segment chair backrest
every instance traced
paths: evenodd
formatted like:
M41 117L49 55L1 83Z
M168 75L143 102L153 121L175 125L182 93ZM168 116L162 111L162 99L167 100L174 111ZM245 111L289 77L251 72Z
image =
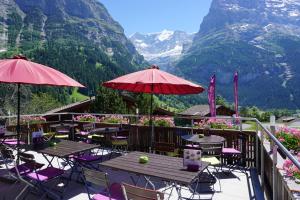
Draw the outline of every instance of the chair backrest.
M155 144L155 151L167 153L168 152L174 152L175 150L175 144L173 143L157 142Z
M201 145L200 143L200 148L202 151L202 155L207 155L220 157L222 153L223 143L202 143Z
M12 150L7 148L3 145L1 145L0 150L1 154L5 161L6 160L10 159L13 160L15 158L13 154L13 151Z
M43 131L41 130L33 132L32 133L32 142L35 148L36 147L43 145L44 143Z
M84 180L88 183L92 183L94 185L102 187L107 189L108 191L109 187L108 174L104 172L98 171L91 169L90 169L83 167L82 169L84 177Z
M158 191L146 189L131 185L124 183L122 183L122 188L125 200L163 200L164 198L164 194Z
M0 136L3 136L5 134L6 128L6 119L0 119Z
M70 131L70 127L69 126L65 126L61 125L62 126L57 126L56 129L56 133L61 134L62 134L66 133Z
M19 152L19 157L20 161L24 162L25 163L35 163L35 158L33 154L26 153L22 152Z
M88 124L83 124L82 126L84 131L89 131L94 129L95 128L95 124L93 123L86 123Z

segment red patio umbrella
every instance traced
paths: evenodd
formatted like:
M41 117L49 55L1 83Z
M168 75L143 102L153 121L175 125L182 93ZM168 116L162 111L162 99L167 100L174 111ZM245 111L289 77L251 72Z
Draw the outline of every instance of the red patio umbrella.
M12 59L6 59L0 60L0 82L7 83L12 83L17 84L18 88L18 92L17 93L18 97L17 119L17 131L18 139L20 132L20 85L23 84L46 85L59 86L80 87L84 87L84 86L66 75L52 68L36 63L29 61L26 57L18 55L13 57ZM19 139L18 142L19 147Z
M152 123L152 108L153 94L180 95L195 94L203 92L204 88L201 86L168 73L160 70L158 66L153 65L147 69L122 76L107 82L103 83L103 86L111 88L120 90L124 90L132 92L147 93L151 94L150 117L150 121L152 128L152 132L151 139L153 143L154 135Z

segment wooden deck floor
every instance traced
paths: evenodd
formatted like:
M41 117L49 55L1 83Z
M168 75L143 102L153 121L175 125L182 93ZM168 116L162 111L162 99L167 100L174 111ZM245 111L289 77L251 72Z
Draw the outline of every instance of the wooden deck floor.
M220 181L220 185L218 181L213 185L214 189L218 192L212 192L212 187L205 184L201 184L198 191L200 195L196 195L193 199L211 199L215 200L219 199L226 200L242 200L253 199L253 192L251 178L249 172L242 172L237 170L232 173L224 173L222 172L216 173L213 168L209 168ZM81 200L89 199L88 198L84 185L76 182L72 180L68 186L65 191L64 195L64 199ZM23 184L18 183L13 185L6 183L0 181L0 199L4 199L9 200L13 199L17 196L24 186ZM102 170L107 171L109 175L110 183L116 182L120 183L123 182L132 183L130 178L130 174L122 171L115 171L108 169L103 168ZM165 199L175 200L179 198L174 189L173 194L170 194L171 189L167 189L165 192ZM34 152L29 152L34 154L36 158L39 162L46 163L46 161L41 155ZM156 188L160 190L165 190L164 186L160 180L154 180L156 184ZM187 188L183 188L182 193L182 197L190 197L191 193ZM40 198L30 193L26 199L31 200L39 199ZM54 166L58 166L63 164L63 160L55 159ZM3 174L7 173L5 167L1 164L0 173ZM143 185L142 181L140 185Z

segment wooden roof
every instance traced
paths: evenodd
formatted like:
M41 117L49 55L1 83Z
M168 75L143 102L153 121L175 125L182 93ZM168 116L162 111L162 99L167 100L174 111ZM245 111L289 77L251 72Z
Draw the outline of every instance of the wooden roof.
M196 105L191 107L184 111L178 114L188 116L195 116L193 115L202 116L208 116L210 115L210 111L209 106L208 104L205 104L201 105ZM217 116L218 115L223 115L232 116L235 112L233 110L222 105L216 105Z

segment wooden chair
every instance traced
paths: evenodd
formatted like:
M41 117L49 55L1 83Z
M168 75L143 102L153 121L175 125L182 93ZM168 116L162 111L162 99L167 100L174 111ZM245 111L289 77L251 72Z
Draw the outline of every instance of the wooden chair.
M68 139L69 137L70 131L70 127L68 126L62 126L64 125L56 127L55 138L58 139Z
M122 192L120 184L114 183L111 186L109 183L108 175L107 173L94 170L83 167L82 170L84 178L85 186L90 200L100 200L105 199L109 200L118 199L123 199L122 196ZM91 195L91 190L97 191L95 192L97 193L92 196ZM93 187L94 186L99 187L96 189Z
M213 166L217 173L219 169L219 167L222 167L222 155L223 143L204 143L199 145L202 152L201 162L202 161L210 163L211 166ZM211 178L208 182L213 182L214 179L218 181L219 183L220 191L221 193L221 183L219 179L210 172L208 168L207 169L207 170Z
M124 183L122 183L122 187L123 193L125 200L163 200L164 198L164 194L161 192L155 190L151 190L142 188Z
M155 152L159 152L157 153L162 154L173 157L177 157L180 156L179 151L180 150L175 148L175 144L173 143L157 142L155 144Z
M95 126L94 123L86 123L88 124L83 124L82 126L82 130L77 129L75 135L77 140L78 139L80 141L85 141L85 143L88 139L90 135L90 131L94 129Z

